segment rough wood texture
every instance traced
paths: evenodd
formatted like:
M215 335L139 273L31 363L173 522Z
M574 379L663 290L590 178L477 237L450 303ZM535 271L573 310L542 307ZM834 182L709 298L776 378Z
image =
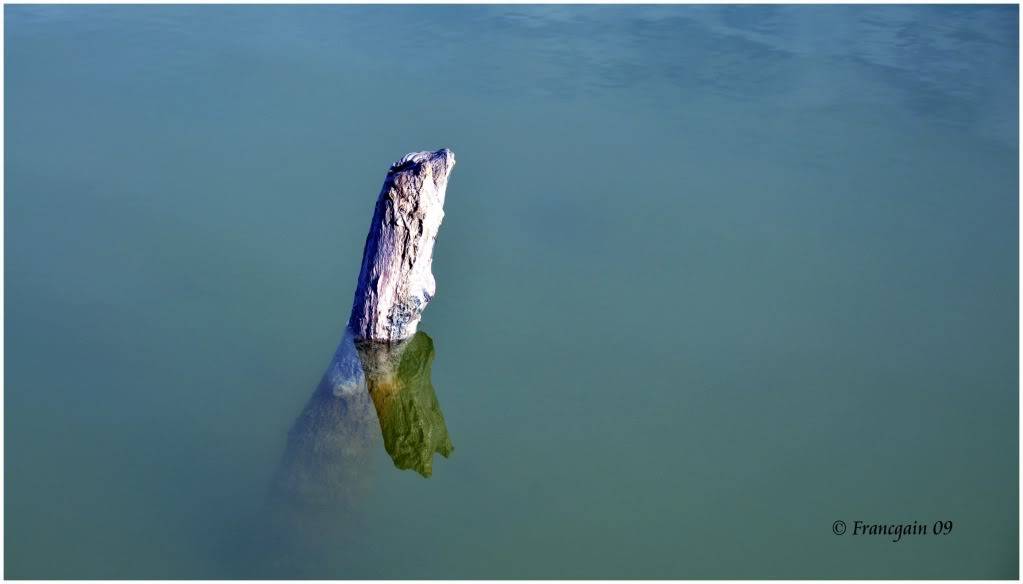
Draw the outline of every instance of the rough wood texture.
M419 152L407 154L391 166L377 201L365 247L362 265L349 324L356 340L395 342L411 337L416 331L422 312L435 294L435 282L431 268L434 242L444 215L443 207L448 177L455 163L454 155L448 148L432 152Z

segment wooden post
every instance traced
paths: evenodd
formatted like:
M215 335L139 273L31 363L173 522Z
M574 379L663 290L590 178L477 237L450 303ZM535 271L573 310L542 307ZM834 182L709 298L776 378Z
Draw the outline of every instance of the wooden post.
M411 337L416 331L422 312L435 294L435 282L431 268L434 242L444 215L443 207L448 179L455 162L454 154L447 148L431 152L418 152L407 154L390 167L377 201L365 246L362 264L348 327L357 341L397 342Z
M448 177L456 161L450 149L434 151L407 154L390 167L378 199L364 250L363 260L349 323L333 357L316 390L289 431L285 455L273 481L273 492L287 500L328 504L339 499L357 500L369 487L370 453L383 436L384 445L398 469L413 468L427 478L432 472L432 454L450 455L452 447L430 377L434 342L424 333L415 334L422 312L436 291L431 268L433 245L444 214L443 207Z

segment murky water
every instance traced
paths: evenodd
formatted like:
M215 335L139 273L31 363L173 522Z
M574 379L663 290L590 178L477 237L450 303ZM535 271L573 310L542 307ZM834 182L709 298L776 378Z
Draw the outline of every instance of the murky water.
M115 7L5 7L6 196L5 577L282 578L667 577L1015 578L1018 564L1018 28L1017 7L891 6L635 7ZM371 379L382 393L343 410L317 410L317 386L343 333L375 197L390 163L408 151L442 147L457 153L434 263L438 287L405 372ZM835 522L955 524L949 535L891 538L832 534ZM392 407L418 408L440 434L407 432ZM309 498L275 497L282 476L299 476ZM412 433L440 457L400 445ZM302 413L324 413L319 425L303 426Z

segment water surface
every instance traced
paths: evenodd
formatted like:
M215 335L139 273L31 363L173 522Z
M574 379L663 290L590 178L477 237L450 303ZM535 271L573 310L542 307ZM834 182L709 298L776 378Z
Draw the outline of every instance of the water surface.
M5 6L5 358L5 576L9 578L599 578L1015 578L1018 574L1018 7L835 6L429 7ZM406 152L445 147L457 154L433 266L439 289L421 324L433 342L432 386L454 451L432 459L432 477L399 468L378 441L338 484L335 503L317 507L277 506L270 495L293 425L313 395L346 323L373 203L389 164ZM954 521L950 536L889 539L831 534L838 520L883 523Z

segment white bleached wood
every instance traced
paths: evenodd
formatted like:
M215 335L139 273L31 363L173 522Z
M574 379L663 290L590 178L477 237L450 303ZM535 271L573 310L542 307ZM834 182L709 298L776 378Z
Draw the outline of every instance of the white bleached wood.
M435 282L431 267L434 242L444 215L443 207L448 179L455 162L454 154L447 148L431 152L418 152L407 154L391 166L378 198L366 242L362 265L348 327L352 332L356 341L366 340L396 342L411 337L416 331L422 312L435 294Z

